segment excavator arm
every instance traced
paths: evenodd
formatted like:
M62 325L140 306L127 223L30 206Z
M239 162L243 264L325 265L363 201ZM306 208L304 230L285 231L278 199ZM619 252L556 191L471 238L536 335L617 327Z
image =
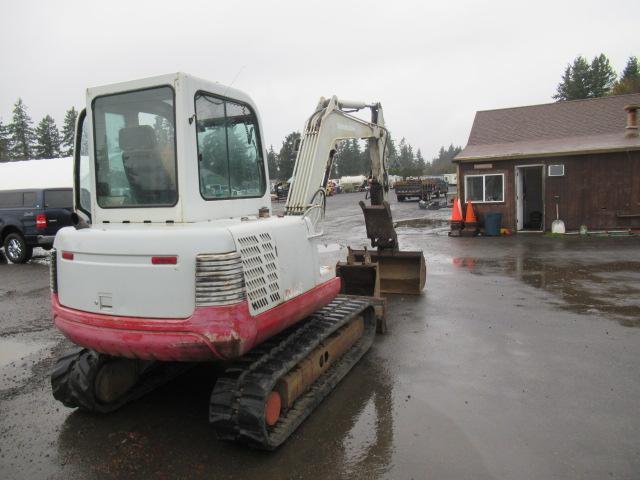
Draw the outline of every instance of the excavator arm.
M307 215L311 212L324 211L325 192L338 142L347 139L364 139L368 141L371 160L371 205L359 202L364 214L366 230L372 246L377 248L377 252L351 250L346 264L339 262L336 271L343 279L343 293L375 295L379 293L420 293L425 283L425 260L421 251L412 252L400 251L388 201L388 148L389 133L385 127L382 106L378 103L371 104L341 100L334 96L329 99L321 98L315 111L305 124L298 150L286 207L286 215ZM372 113L370 122L350 114L366 108ZM314 224L320 223L324 215L314 216ZM372 277L366 273L372 269L376 272Z
M385 127L382 106L378 103L368 104L361 102L340 100L335 95L329 99L321 98L315 111L306 122L299 146L285 211L289 215L304 215L312 209L323 208L324 194L317 195L325 190L337 148L337 142L348 139L367 139L371 163L371 205L367 206L360 202L365 218L367 233L374 247L397 249L397 238L392 222L390 209L387 202L389 186L388 178L387 143L389 135ZM371 121L364 120L350 114L363 109L369 109L371 113Z
M326 187L338 141L349 139L368 139L371 159L372 183L377 184L379 192L372 196L372 204L381 204L388 196L387 147L388 132L385 127L381 105L339 100L335 95L329 99L321 98L315 111L305 124L298 151L293 173L293 179L286 205L286 212L290 215L303 215L312 204L317 191ZM371 109L371 121L366 121L349 114L366 108Z

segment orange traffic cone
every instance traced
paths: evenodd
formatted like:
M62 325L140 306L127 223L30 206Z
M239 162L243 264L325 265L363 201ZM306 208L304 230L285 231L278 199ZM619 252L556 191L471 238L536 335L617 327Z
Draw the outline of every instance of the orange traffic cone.
M478 226L479 226L477 218L473 207L472 202L468 202L467 205L464 222L464 229L462 234L466 236L474 236L479 232Z
M450 220L451 230L449 233L450 236L459 236L461 230L463 226L462 211L459 198L455 198L453 202L452 209L451 219Z
M465 217L464 222L466 227L467 226L477 226L478 221L473 207L472 202L468 202L467 205Z
M451 223L457 222L461 222L463 221L462 214L461 212L459 199L455 198L453 202L451 220L450 218Z

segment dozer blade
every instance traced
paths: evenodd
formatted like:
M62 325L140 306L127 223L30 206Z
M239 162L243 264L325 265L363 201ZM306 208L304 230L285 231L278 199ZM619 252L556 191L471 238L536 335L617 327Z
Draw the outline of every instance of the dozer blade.
M377 264L377 269L380 285L380 292L384 294L420 294L425 285L426 277L426 264L422 251L406 251L380 250L376 251L366 250L350 250L356 262L364 262L365 255L370 255L372 263Z

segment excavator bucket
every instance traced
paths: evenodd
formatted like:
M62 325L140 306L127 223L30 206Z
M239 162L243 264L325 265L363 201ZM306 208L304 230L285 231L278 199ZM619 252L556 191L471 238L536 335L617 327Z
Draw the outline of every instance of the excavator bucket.
M377 264L377 272L379 276L380 292L383 294L420 294L425 285L426 277L426 264L422 251L404 251L382 250L375 251L361 250L350 250L356 262L364 262L365 255L370 255L372 264Z
M342 279L341 289L340 293L351 298L355 298L366 297L366 300L373 305L376 319L376 329L377 333L386 333L387 329L385 314L386 306L386 300L380 296L380 277L378 273L378 264L372 262L370 252L363 251L362 261L356 261L351 249L349 247L349 253L347 258L347 262L338 262L336 265L336 276Z
M341 294L373 297L380 297L380 277L378 273L378 264L369 262L366 260L355 263L351 255L346 262L338 262L336 266L336 276L342 279ZM364 259L368 255L363 255Z
M381 205L366 205L362 200L359 204L363 211L367 233L373 247L377 247L377 251L359 250L350 250L351 262L366 264L370 262L378 265L377 269L381 293L412 294L420 294L425 285L426 275L426 265L422 251L399 251L397 236L393 223L389 204L384 200Z

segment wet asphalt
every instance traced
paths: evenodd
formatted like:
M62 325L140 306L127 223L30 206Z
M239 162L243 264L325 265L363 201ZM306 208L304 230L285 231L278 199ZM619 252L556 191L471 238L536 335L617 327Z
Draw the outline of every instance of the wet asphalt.
M269 454L219 442L207 423L208 396L215 382L215 367L204 365L112 415L98 416L76 412L54 402L47 377L56 357L72 346L50 323L47 259L43 250L27 265L0 264L0 479L173 478L259 478L263 480L292 478L495 479L640 478L640 251L640 237L556 237L528 234L498 238L450 238L446 235L449 210L425 211L412 202L392 205L402 249L423 249L427 260L427 287L421 296L390 296L387 314L389 333L377 337L374 347L280 450ZM346 255L346 246L366 246L362 214L357 204L363 194L345 194L329 198L325 231L319 247L323 261L330 264Z

